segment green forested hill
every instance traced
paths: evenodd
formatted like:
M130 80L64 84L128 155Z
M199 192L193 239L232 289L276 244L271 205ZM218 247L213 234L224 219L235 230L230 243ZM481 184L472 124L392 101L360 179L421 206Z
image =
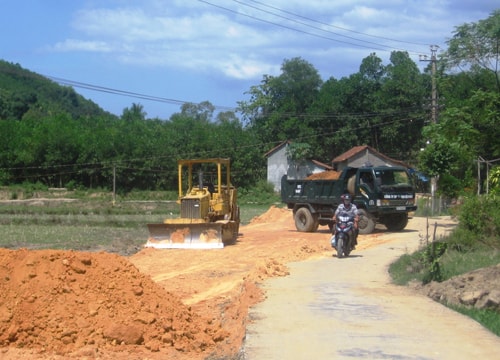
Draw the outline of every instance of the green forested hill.
M13 64L0 59L0 120L6 119L21 120L27 116L33 115L42 116L52 113L59 113L64 112L69 114L73 118L78 118L82 116L97 115L102 115L106 113L98 105L76 93L72 88L60 85L38 74L22 68L19 64Z
M31 184L36 183L51 187L109 188L116 177L118 191L127 191L131 189L175 189L177 185L176 160L182 158L211 157L227 157L234 160L233 174L235 183L240 186L251 185L263 178L265 160L259 147L255 146L255 138L252 132L244 128L234 114L222 113L215 119L214 108L209 102L198 104L183 104L180 113L174 114L169 120L147 119L140 103L125 109L120 117L104 111L91 101L85 99L70 87L61 86L47 78L23 68L19 65L0 60L0 185Z

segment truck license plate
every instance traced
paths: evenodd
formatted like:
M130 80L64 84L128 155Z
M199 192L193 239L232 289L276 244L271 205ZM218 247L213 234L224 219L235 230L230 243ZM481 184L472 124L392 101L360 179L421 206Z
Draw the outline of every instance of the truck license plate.
M406 207L404 206L397 206L396 209L398 211L402 211L406 210Z

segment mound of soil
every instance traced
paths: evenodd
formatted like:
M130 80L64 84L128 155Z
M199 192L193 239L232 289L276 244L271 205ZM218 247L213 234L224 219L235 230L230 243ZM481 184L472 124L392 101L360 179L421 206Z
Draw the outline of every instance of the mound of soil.
M0 250L0 359L49 359L86 358L113 359L117 358L138 359L193 359L220 358L237 354L244 339L248 308L262 299L262 293L258 286L259 282L269 277L288 275L285 261L308 258L310 251L306 245L298 251L291 245L280 256L277 250L281 245L268 237L270 223L281 232L291 216L288 210L272 207L267 213L255 218L253 224L242 228L261 236L257 241L240 233L238 244L221 250L159 250L146 248L129 258L105 252L85 252L52 250ZM324 246L316 246L316 251L324 250ZM262 246L269 239L268 246Z
M463 275L457 276L441 283L433 282L424 286L419 285L415 286L423 293L436 301L446 304L458 305L480 309L487 309L500 312L500 264L497 265L472 271Z
M0 249L0 294L0 345L35 349L39 351L64 355L85 347L93 354L99 349L114 348L118 345L142 346L151 351L158 351L160 347L169 347L181 352L199 352L208 351L228 336L219 323L195 313L176 296L166 291L149 277L143 274L125 258L107 253L91 253L47 250L31 251L21 249L16 251Z
M322 172L313 174L306 178L308 180L335 180L339 178L341 173L336 171L331 170L327 170Z

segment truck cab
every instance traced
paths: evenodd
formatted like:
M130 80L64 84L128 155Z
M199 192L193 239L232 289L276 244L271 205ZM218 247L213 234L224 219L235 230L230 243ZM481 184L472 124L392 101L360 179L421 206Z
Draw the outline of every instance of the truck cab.
M414 185L408 171L403 167L387 167L373 167L359 168L356 174L355 185L353 190L354 200L357 206L362 209L366 209L377 221L383 224L391 231L399 231L406 227L408 220L408 213L416 210Z

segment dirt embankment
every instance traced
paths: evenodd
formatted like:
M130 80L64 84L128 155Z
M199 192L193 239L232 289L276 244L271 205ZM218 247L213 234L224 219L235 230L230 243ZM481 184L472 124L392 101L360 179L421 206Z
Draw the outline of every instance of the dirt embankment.
M290 210L272 207L269 211L241 228L237 244L218 250L169 250L145 249L129 258L102 252L83 252L43 250L37 251L0 249L0 358L5 359L65 359L69 358L106 359L126 358L131 359L178 359L235 358L240 350L245 334L249 308L264 298L258 284L270 277L288 275L287 263L318 257L331 256L327 227L316 233L300 233L295 230ZM358 251L388 240L380 230L373 234L360 237Z

